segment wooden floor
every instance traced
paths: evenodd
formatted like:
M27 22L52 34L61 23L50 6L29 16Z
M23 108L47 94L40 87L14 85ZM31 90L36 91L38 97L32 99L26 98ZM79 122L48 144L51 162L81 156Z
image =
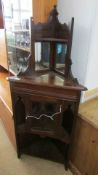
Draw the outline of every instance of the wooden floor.
M8 109L9 109L12 114L12 109L11 96L9 83L7 79L7 78L9 75L7 71L5 70L0 69L0 98Z

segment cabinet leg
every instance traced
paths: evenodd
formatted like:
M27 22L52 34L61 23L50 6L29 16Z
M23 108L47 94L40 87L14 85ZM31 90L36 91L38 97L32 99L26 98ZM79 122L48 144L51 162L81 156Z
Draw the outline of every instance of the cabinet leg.
M68 170L69 166L69 158L68 154L69 150L69 145L66 145L65 152L64 161L64 165L66 172Z
M17 156L19 160L21 157L21 153L19 152L17 152Z
M19 140L19 136L20 135L16 134L16 140L17 152L17 158L20 158L21 157L20 144Z

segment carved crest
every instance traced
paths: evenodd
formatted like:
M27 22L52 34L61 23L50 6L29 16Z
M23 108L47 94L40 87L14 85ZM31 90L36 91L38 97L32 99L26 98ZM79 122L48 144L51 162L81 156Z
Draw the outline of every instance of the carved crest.
M66 39L66 41L69 37L69 29L67 25L68 24L63 23L65 24L62 24L59 22L57 9L55 5L52 11L51 11L47 22L46 23L42 23L34 24L33 20L31 23L31 25L32 39L39 40L40 37L40 39L43 38L47 38Z

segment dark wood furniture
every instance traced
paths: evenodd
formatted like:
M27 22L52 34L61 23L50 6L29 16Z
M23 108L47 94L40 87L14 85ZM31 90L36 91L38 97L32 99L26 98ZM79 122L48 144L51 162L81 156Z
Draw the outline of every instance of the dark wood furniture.
M17 76L14 76L9 78L11 90L13 110L13 115L15 127L16 140L17 146L17 153L19 158L22 153L36 154L42 157L42 151L45 158L51 158L49 151L52 151L52 159L57 160L54 156L57 156L49 144L46 144L48 146L48 150L46 152L45 142L41 143L44 141L49 142L51 141L60 152L60 155L64 156L64 160L66 170L68 166L69 154L69 147L71 143L73 130L78 112L78 108L80 100L81 91L86 90L83 86L79 84L77 80L72 76L71 69L71 50L74 18L72 20L70 28L67 24L61 24L58 19L58 13L55 5L54 8L51 12L47 23L39 23L35 25L31 18L31 55L27 59L19 61L18 66L19 72ZM32 150L30 146L33 141ZM37 145L34 147L36 141ZM38 151L37 148L38 144L39 146ZM39 52L41 54L38 56ZM39 139L41 141L39 144Z

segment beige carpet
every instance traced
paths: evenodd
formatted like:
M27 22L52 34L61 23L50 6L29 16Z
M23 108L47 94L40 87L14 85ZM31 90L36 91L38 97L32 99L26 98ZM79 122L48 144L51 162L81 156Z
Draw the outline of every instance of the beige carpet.
M64 166L61 164L59 164L54 162L41 159L25 155L22 155L21 159L18 159L16 155L16 153L14 149L9 141L8 137L7 136L1 123L0 121L0 175L72 175L72 173L68 171L67 172L64 170Z

